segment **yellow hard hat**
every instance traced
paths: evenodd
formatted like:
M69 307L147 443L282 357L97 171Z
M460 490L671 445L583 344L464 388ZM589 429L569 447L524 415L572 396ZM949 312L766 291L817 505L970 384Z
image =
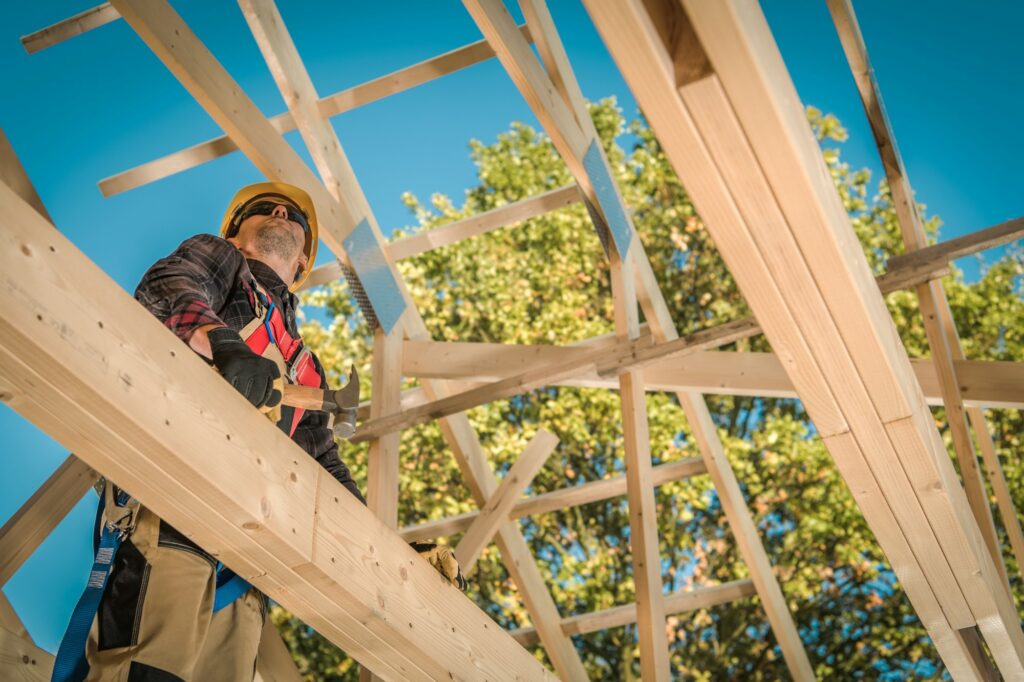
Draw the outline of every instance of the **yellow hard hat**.
M304 270L295 279L289 289L294 292L300 287L314 266L318 242L318 226L314 204L308 193L300 188L289 184L277 182L264 182L249 185L239 190L230 203L223 218L220 234L222 238L229 238L237 233L239 226L238 220L244 207L256 199L266 198L270 200L282 199L299 209L306 217L308 224L304 249L307 260Z

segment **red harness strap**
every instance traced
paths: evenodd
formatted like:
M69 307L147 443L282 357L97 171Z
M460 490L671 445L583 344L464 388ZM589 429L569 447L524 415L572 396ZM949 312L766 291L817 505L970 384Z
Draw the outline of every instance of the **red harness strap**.
M270 344L276 345L282 356L288 369L287 382L317 388L321 387L321 376L317 370L311 354L304 346L300 338L294 338L288 332L281 311L257 285L257 293L260 305L254 306L261 323L244 342L256 353L262 355ZM289 436L293 435L304 413L303 408L295 408L289 431Z

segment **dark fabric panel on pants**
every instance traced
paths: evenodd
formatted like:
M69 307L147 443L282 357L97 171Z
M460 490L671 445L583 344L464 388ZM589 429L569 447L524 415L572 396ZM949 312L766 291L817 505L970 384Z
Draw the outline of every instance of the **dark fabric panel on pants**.
M181 550L191 552L204 559L213 566L216 567L217 562L215 558L197 545L169 524L162 520L160 520L158 543L159 547L168 547Z
M127 682L185 682L180 677L164 670L135 661L130 664L128 679Z
M150 566L142 554L131 541L127 540L120 547L114 559L113 569L98 609L98 650L103 650L133 645L137 643L138 629Z

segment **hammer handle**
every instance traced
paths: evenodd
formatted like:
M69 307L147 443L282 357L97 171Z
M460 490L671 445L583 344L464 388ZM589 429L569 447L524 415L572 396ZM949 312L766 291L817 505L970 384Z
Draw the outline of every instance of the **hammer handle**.
M313 410L324 410L325 390L320 388L303 386L295 384L285 384L283 392L282 404L298 408Z

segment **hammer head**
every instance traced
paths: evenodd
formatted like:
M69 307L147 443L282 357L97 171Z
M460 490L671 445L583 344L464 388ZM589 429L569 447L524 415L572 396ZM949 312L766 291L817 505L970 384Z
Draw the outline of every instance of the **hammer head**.
M340 438L349 439L356 431L356 416L359 404L359 377L356 369L353 365L348 382L343 388L330 392L330 398L335 407L333 411L335 417L334 426L334 434Z

